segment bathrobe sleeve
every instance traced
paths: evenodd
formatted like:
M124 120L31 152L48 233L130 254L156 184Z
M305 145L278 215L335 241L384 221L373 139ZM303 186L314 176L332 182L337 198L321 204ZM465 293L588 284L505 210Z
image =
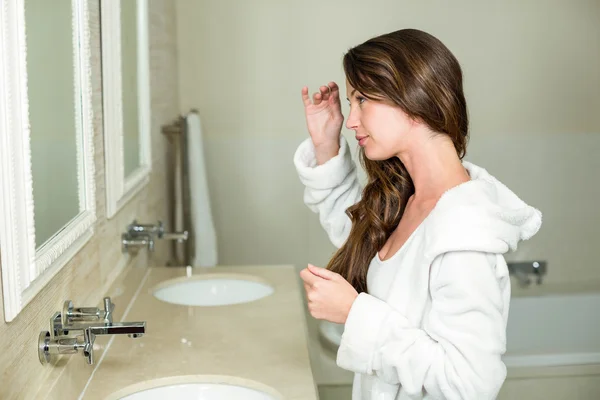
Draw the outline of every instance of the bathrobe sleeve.
M312 211L318 213L321 224L332 242L338 248L342 246L348 237L351 229L351 220L346 214L346 209L360 200L362 190L357 176L356 165L351 157L348 144L343 136L341 136L339 154L321 165L317 165L314 146L310 138L304 141L298 148L294 156L294 163L301 181L305 185L304 202Z
M506 339L502 292L495 274L496 254L470 251L447 252L437 257L431 265L430 278L431 309L426 313L422 329L412 326L406 318L387 303L365 293L361 293L353 304L347 320L337 358L338 365L342 368L364 374L374 374L389 384L401 384L410 396L420 394L423 390L436 399L471 399L476 400L495 399L506 377L506 368L500 357L505 351Z

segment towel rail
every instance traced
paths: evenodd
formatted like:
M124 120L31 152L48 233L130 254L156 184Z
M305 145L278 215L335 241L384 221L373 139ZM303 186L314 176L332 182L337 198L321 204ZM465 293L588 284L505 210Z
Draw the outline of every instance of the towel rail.
M187 241L180 243L176 241L172 241L172 258L166 265L173 266L190 266L194 257L194 235L193 226L191 223L191 216L189 178L187 151L187 114L199 112L195 109L191 109L186 115L181 115L174 121L170 124L162 126L161 131L169 140L172 144L171 149L172 171L168 171L168 176L173 176L173 180L168 190L173 194L170 197L171 214L170 216L172 229L176 231L188 231L189 235Z

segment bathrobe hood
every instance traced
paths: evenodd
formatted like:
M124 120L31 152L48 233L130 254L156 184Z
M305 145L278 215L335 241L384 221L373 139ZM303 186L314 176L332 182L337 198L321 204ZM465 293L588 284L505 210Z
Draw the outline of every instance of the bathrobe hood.
M526 203L483 168L463 160L463 165L471 175L471 180L454 187L444 193L424 222L427 258L433 259L440 254L451 251L478 251L501 254L516 250L519 241L531 238L541 228L542 216L540 211Z

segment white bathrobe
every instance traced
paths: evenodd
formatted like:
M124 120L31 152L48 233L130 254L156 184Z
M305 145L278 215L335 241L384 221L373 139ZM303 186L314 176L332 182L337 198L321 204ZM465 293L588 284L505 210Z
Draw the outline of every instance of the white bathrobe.
M367 279L368 293L360 293L351 307L337 355L337 365L355 373L352 400L449 399L485 400L496 398L506 376L506 368L501 359L506 349L506 327L510 297L510 279L503 253L516 250L518 241L531 238L541 227L541 212L525 203L484 169L463 160L472 179L445 192L431 212L396 254L382 262L377 254L370 264ZM317 166L312 141L308 139L300 145L295 154L294 161L301 181L306 186L304 200L310 209L319 214L320 221L334 245L340 248L348 237L352 223L344 211L360 200L362 189L357 179L356 166L350 156L348 145L342 136L339 154L322 165Z

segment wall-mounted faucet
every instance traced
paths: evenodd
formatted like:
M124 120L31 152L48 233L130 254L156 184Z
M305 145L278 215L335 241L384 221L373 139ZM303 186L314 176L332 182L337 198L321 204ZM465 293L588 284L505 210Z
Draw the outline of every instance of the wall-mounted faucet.
M121 244L123 253L136 254L141 248L146 247L150 251L154 251L154 240L152 236L148 234L132 234L128 232L121 235Z
M537 285L541 284L543 279L547 272L547 261L526 261L524 262L508 262L509 275L514 275L521 287L526 287L530 285L532 281L531 277L535 277Z
M104 310L97 308L74 308L72 303L69 299L64 303L63 311L55 313L50 322L51 330L41 332L38 339L38 354L40 362L44 364L51 362L56 355L65 354L73 354L81 350L88 364L94 364L94 356L93 347L96 335L102 335L125 334L132 338L141 337L145 332L145 322L134 322L112 323L112 313L115 306L107 296L104 300Z
M154 251L154 239L167 240L174 240L178 242L182 242L187 240L189 235L187 231L179 232L165 232L163 223L159 220L157 224L139 224L135 220L126 228L126 233L122 234L121 240L122 244L122 251L131 253L135 252L142 247L147 247L150 251Z
M135 235L144 235L146 234L159 239L166 240L175 240L179 242L187 241L188 237L188 231L178 232L165 232L164 225L161 220L156 223L158 224L139 224L135 220L128 226L127 230L130 234Z

